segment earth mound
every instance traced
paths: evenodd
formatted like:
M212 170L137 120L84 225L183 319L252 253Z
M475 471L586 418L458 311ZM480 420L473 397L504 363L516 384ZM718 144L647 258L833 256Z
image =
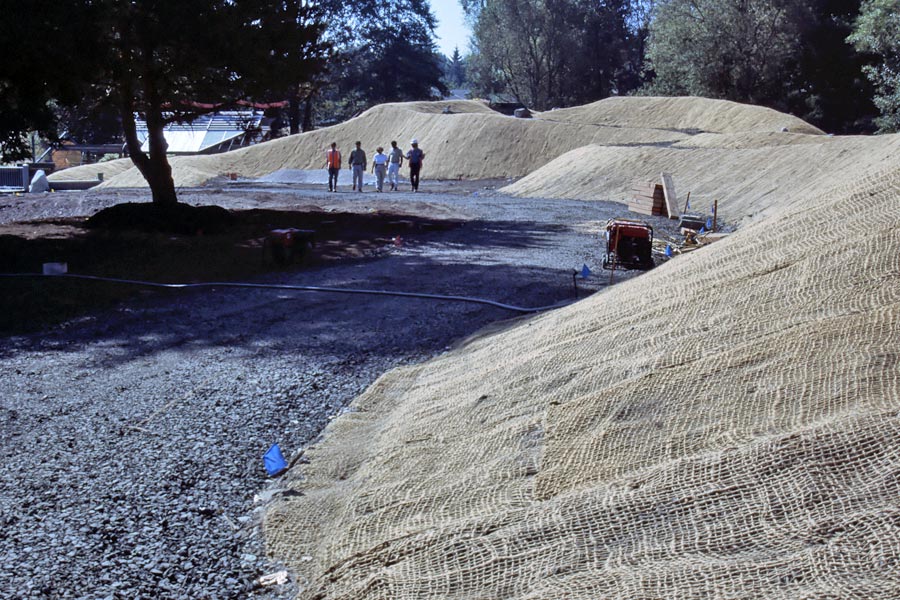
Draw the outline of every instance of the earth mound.
M388 147L393 139L405 150L412 138L418 138L426 154L424 176L431 179L459 179L512 178L525 176L568 152L589 145L640 147L663 147L682 142L703 131L773 133L785 128L812 135L822 132L798 119L771 110L722 101L693 98L628 98L610 98L582 107L545 112L532 119L519 119L497 113L478 101L396 103L376 106L355 118L335 126L288 137L218 155L173 157L171 161L176 186L198 186L229 173L248 178L257 178L282 169L323 169L325 149L334 141L347 157L357 139L371 155L377 145ZM110 173L102 187L145 187L145 183L138 170L109 162ZM54 177L78 179L93 178L96 170L93 165L67 170ZM124 169L113 175L112 169Z
M900 277L897 273L900 165L896 154L879 169L848 184L798 194L798 207L777 209L722 241L569 307L526 320L508 330L475 338L435 360L387 373L335 420L284 484L291 490L268 513L265 530L270 548L305 580L301 598L548 598L741 597L889 597L899 589L900 525L895 502L900 490Z

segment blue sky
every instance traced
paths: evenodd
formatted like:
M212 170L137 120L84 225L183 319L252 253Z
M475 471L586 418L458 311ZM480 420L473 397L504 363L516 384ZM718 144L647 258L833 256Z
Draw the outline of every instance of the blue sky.
M464 22L463 12L458 0L431 0L431 7L438 21L436 30L437 42L439 51L448 56L452 55L454 47L458 47L462 55L468 54L468 43L469 31Z

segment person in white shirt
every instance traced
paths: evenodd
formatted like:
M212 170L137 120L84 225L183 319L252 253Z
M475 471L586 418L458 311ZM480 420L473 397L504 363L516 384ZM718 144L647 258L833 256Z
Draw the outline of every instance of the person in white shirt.
M385 176L387 169L387 164L389 159L387 155L383 153L383 147L378 146L376 154L373 157L373 172L375 173L377 180L376 188L377 192L382 192Z
M398 189L399 171L404 159L404 153L397 145L397 141L392 141L391 144L392 148L389 154L388 180L391 185L391 191L395 191Z

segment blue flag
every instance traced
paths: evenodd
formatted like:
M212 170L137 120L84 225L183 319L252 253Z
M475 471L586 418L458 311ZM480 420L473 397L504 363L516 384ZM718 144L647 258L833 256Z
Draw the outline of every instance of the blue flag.
M665 251L665 255L668 257L672 257L673 255L673 250L671 245L667 243Z
M712 217L709 217L706 222L706 229L708 230L712 230L713 223L712 222Z
M591 274L591 272L589 268L586 264L583 264L583 267L581 271L581 277L584 279L588 278Z
M287 463L277 443L274 443L263 456L265 467L269 476L274 476L284 471L287 467Z

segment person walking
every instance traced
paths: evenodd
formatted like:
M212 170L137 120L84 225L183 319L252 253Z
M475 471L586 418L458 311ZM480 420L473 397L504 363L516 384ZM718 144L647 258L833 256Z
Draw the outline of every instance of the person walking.
M360 141L355 141L356 149L351 152L349 160L352 169L353 185L353 189L359 192L362 192L364 174L366 169L367 161L365 152L362 150Z
M391 191L395 191L398 190L399 171L402 165L404 157L403 151L398 147L396 141L392 141L391 144L392 147L389 154L388 180L391 185Z
M337 149L335 141L331 143L331 149L326 152L326 166L328 173L328 188L330 192L336 192L339 171L341 167L341 152Z
M377 147L377 152L373 157L373 171L375 174L377 179L376 192L383 192L383 188L386 172L387 170L388 156L383 153L383 147Z
M420 173L425 154L418 146L418 140L414 138L411 142L412 149L406 153L406 157L409 166L411 187L413 192L418 192Z

